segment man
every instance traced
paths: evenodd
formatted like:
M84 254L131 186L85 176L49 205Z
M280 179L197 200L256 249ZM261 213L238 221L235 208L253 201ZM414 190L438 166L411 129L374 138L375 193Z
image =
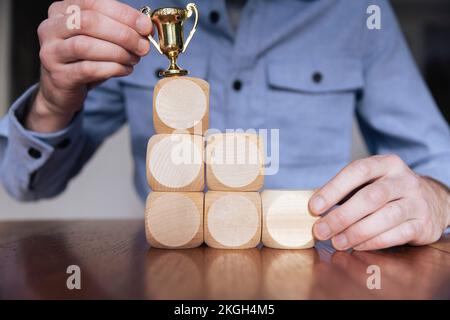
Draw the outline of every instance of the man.
M408 243L418 245L435 242L450 223L450 135L448 126L440 115L413 62L389 4L385 1L288 0L282 1L200 1L196 2L201 12L200 28L180 64L197 76L206 79L212 85L210 123L212 128L280 128L280 169L277 175L266 177L266 187L319 188L308 204L315 215L330 212L316 223L313 232L319 240L331 239L337 249L371 250ZM38 86L34 86L16 101L1 124L1 178L8 191L19 200L31 200L58 195L104 140L127 121L130 125L135 166L135 184L143 199L149 191L145 179L145 154L147 138L152 135L151 104L152 89L158 79L153 75L167 64L166 58L154 54L147 56L150 46L146 36L153 30L150 21L137 11L146 1L129 1L125 4L109 0L69 0L55 3L49 8L49 17L38 29L41 48L42 75ZM355 112L370 150L375 156L348 164L351 144L351 122ZM380 6L381 30L371 30L366 24L368 7L373 4ZM67 7L75 4L81 8L81 28L67 29ZM152 8L172 5L185 7L184 1L151 1Z

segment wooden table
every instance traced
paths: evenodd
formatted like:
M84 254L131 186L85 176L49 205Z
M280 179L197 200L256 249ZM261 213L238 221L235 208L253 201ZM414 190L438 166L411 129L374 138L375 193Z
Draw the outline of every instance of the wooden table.
M143 221L118 221L32 222L0 222L0 299L95 299L271 299L450 299L450 242L448 236L434 246L418 247L402 247L376 252L335 252L327 243L318 243L315 249L305 250L278 250L266 248L258 248L247 250L220 250L203 247L187 250L171 250L149 249L146 243ZM69 265L78 265L81 269L81 280L82 290L68 290L66 286L67 275L66 270ZM368 265L378 265L381 271L381 290L368 290L366 283L368 277L367 270Z

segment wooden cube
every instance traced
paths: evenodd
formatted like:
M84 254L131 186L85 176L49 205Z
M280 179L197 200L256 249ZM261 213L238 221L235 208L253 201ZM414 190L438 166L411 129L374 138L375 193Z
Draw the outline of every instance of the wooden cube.
M206 244L211 247L215 248L232 249L240 249L257 247L261 240L261 198L259 193L255 192L224 192L208 191L205 196L205 216L204 235Z
M180 249L200 246L203 242L203 220L204 194L200 192L151 192L147 198L146 204L145 215L146 236L148 242L152 247L161 248L176 248Z
M302 191L265 190L261 193L263 216L263 222L262 241L265 246L273 248L298 249L314 247L314 239L312 231L313 224L319 217L312 215L308 208L308 202L314 191L312 190Z
M154 89L153 104L153 116L154 128L156 133L171 133L177 130L186 130L187 133L203 135L208 128L209 102L209 84L202 79L189 77L170 77L159 80Z
M204 181L204 142L202 136L198 136L186 134L159 134L151 137L148 143L146 166L147 178L149 185L153 191L204 191Z
M263 187L264 181L264 164L262 142L257 134L240 133L213 134L207 138L206 153L206 176L208 189L216 191L258 191Z

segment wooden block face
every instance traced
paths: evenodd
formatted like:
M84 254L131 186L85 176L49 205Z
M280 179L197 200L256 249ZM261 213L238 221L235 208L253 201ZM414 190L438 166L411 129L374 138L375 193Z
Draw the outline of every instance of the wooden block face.
M240 249L257 247L261 240L261 198L259 193L255 192L224 192L208 191L205 195L205 220L204 224L205 240L208 246L215 248L232 249Z
M186 130L186 133L203 135L208 128L209 102L209 84L202 79L189 77L171 77L160 80L155 86L153 100L153 114L154 128L156 133L171 133L177 130Z
M314 191L312 190L302 191L265 190L261 193L263 216L263 222L262 241L265 246L275 248L295 249L310 248L314 246L314 240L312 232L313 225L318 218L310 213L308 207L308 202Z
M149 185L153 191L204 191L204 145L202 136L198 136L186 134L161 134L152 136L148 142L146 166L147 178Z
M263 187L264 181L264 161L262 143L257 134L239 133L227 133L223 134L215 134L208 137L206 149L206 176L208 189L216 191L258 191Z
M151 192L146 200L145 218L146 234L148 243L153 247L160 248L191 248L199 246L203 243L203 218L204 194L201 192Z

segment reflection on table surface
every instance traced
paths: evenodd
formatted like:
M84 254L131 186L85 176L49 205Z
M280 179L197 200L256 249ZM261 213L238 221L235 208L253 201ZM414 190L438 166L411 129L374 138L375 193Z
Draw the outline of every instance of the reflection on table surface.
M406 246L375 252L336 252L326 243L318 243L314 249L302 250L279 250L262 247L248 250L219 250L206 247L184 250L149 249L146 243L142 221L88 221L82 222L13 222L0 224L0 298L29 298L34 299L73 298L201 299L413 299L450 298L450 255L448 248L449 241L446 237L435 247L410 247ZM67 290L66 285L68 265L79 265L82 272L82 290ZM366 283L369 276L366 269L371 265L378 265L381 271L381 290L369 290Z

